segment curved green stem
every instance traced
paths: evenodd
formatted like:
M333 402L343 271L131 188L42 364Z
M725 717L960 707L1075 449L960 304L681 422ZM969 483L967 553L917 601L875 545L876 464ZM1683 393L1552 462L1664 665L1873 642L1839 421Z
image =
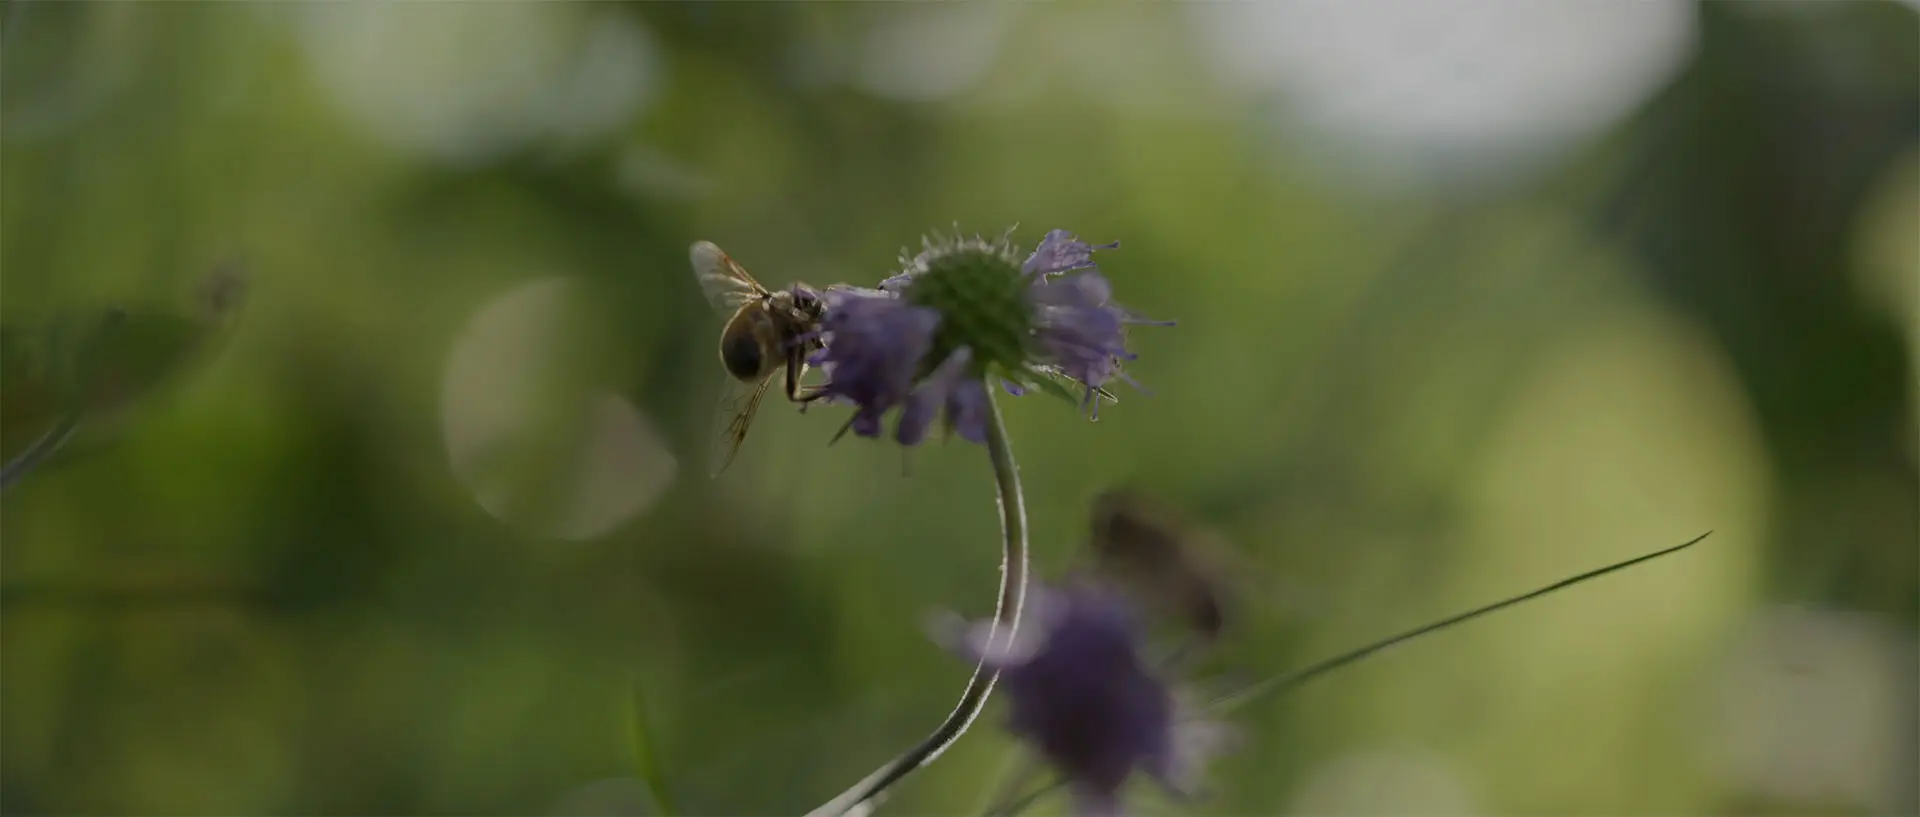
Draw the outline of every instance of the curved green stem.
M1514 596L1436 621L1377 641L1298 670L1259 681L1210 703L1207 708L1213 713L1223 713L1247 704L1259 698L1301 685L1320 676L1407 641L1612 573L1689 548L1711 535L1709 531L1683 543L1572 576L1529 592Z
M1013 637L1023 605L1028 577L1028 536L1024 498L1004 421L990 389L988 393L987 446L994 473L1003 534L1002 572L994 619L994 642L987 651ZM832 817L869 814L881 794L914 771L931 763L963 735L986 705L999 673L984 661L976 667L955 708L928 737L845 792L810 813L807 817Z

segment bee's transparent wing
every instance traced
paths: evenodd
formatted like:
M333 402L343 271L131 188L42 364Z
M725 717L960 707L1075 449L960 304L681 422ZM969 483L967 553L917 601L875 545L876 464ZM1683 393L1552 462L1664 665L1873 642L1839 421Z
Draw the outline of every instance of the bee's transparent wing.
M690 259L693 270L710 304L723 316L731 317L742 305L767 295L767 290L754 279L736 262L722 250L711 242L699 241L690 246Z
M709 453L710 475L717 478L733 461L747 434L758 408L774 377L769 376L754 384L728 378L723 385L721 395L712 419L714 429Z

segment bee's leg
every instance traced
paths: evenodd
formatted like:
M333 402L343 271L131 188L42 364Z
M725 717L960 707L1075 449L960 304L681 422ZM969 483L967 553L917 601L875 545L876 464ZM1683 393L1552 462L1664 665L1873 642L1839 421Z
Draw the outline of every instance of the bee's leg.
M818 386L804 386L801 381L807 367L804 350L799 348L789 350L786 371L786 394L789 400L800 404L800 409L803 413L809 404L825 395L825 390Z

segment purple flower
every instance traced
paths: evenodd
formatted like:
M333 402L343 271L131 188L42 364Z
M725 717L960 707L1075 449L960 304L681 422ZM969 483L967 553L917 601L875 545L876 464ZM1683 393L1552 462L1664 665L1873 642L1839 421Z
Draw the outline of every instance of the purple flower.
M1175 322L1147 320L1111 302L1112 285L1099 273L1092 260L1093 250L1118 248L1118 242L1102 245L1089 245L1063 229L1050 231L1023 265L1023 271L1036 277L1031 296L1036 308L1036 357L1047 372L1057 372L1088 387L1085 403L1097 413L1096 390L1116 376L1138 387L1120 368L1121 362L1138 358L1126 347L1125 326L1132 324L1171 326Z
M949 425L963 438L976 443L985 443L986 403L988 397L983 381L965 376L973 353L968 347L962 347L949 356L908 399L900 417L897 430L897 441L904 446L918 445L936 414L943 406L946 410Z
M1120 790L1136 770L1144 772L1178 795L1188 794L1212 725L1187 718L1169 686L1145 664L1137 645L1141 636L1128 603L1117 591L1088 580L1034 587L1029 621L1009 638L989 623L978 623L941 634L949 646L964 657L997 669L1009 708L1008 730L1031 744L1067 781L1078 815L1118 815Z
M829 349L816 354L811 362L822 367L829 378L824 390L827 399L842 400L858 406L850 427L859 436L879 436L883 414L906 399L941 316L934 310L912 306L888 294L859 290L829 290L826 294L828 310L823 322L824 333L832 339Z
M1063 377L1085 387L1083 405L1092 404L1110 379L1127 379L1120 364L1136 357L1126 348L1126 326L1149 322L1111 302L1111 286L1092 263L1093 251L1119 245L1088 245L1064 230L1054 230L1021 262L1005 236L995 242L975 238L927 239L920 254L903 258L903 271L883 281L877 290L842 288L827 292L828 309L822 332L826 348L811 361L828 371L823 397L858 407L849 429L862 436L879 437L886 412L902 408L894 438L903 445L917 445L942 411L948 428L974 443L984 441L988 382L998 382L1016 396L1035 385L1074 399L1054 381Z

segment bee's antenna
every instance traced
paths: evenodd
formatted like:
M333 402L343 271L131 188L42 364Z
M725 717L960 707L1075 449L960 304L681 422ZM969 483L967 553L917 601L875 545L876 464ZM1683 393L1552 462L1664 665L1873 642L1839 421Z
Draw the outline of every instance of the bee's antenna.
M1684 543L1576 575L1524 594L1512 597L1468 611L1389 637L1299 670L1257 682L1215 701L1211 707L1220 710L1235 708L1261 696L1303 684L1312 679L1396 645L1504 608L1546 595L1574 585L1688 548L1710 536L1711 530Z

